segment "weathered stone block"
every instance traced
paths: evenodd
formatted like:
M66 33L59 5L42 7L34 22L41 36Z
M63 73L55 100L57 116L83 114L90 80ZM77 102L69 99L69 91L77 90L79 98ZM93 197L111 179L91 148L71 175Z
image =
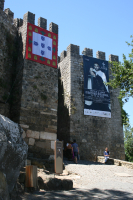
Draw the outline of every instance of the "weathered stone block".
M50 140L46 140L45 142L45 146L48 151L49 149L51 153L51 141Z
M116 144L116 147L120 147L120 144Z
M49 128L45 128L45 131L51 133L56 133L57 131L57 130Z
M29 128L29 125L21 124L20 125L24 130Z
M82 142L87 142L87 140L86 139L82 139Z
M47 148L45 146L45 142L43 142L37 141L36 143L35 141L35 146L42 148Z
M26 133L27 137L31 135L32 134L32 130L27 130Z
M57 131L57 126L53 126L49 125L48 128L53 129Z
M28 130L26 131L27 137L37 139L39 139L39 132L37 131Z
M53 149L54 151L55 147L55 141L51 141L51 149Z
M35 139L31 138L29 138L29 145L32 145L32 147L35 143Z
M40 139L51 140L56 140L57 138L57 134L53 133L45 132L40 132Z

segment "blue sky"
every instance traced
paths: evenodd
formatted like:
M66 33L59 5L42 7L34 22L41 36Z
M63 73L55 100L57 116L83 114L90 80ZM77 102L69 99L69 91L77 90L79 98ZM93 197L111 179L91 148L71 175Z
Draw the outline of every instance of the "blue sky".
M66 50L67 46L71 43L80 46L80 54L85 47L93 49L93 56L96 57L96 51L104 51L106 54L106 59L107 61L110 54L118 55L121 62L123 53L128 57L128 53L130 53L131 48L126 45L125 41L130 41L130 37L133 33L133 25L132 16L133 0L70 0L55 0L37 0L39 1L31 0L24 0L20 1L16 0L5 0L5 4L4 8L10 8L13 13L14 11L14 18L22 18L23 20L23 15L28 11L29 11L35 14L35 23L37 26L37 21L39 17L47 18L47 30L51 21L59 25L59 41L58 56L64 50ZM133 127L133 115L132 111L133 99L129 99L131 100L125 104L124 109L128 112L130 119L131 124Z

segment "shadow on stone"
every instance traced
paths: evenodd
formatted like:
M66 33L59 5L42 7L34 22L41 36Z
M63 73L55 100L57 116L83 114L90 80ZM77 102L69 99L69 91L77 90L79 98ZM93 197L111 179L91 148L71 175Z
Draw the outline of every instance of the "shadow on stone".
M106 162L105 164L110 165L114 165L114 159L109 158Z
M69 190L73 189L73 181L71 180L65 179L61 180L56 178L51 178L47 180L44 184L44 189L47 190Z
M70 120L69 111L67 107L65 106L64 97L64 89L63 84L61 80L61 76L60 69L58 69L58 109L57 113L58 117L57 124L57 137L60 141L63 140L64 142L64 146L70 139Z

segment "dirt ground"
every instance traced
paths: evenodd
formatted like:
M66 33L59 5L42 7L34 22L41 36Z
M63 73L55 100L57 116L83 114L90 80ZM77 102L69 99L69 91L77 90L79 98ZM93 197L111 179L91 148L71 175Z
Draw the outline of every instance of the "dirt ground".
M107 165L95 162L84 161L80 160L77 165L75 164L71 161L64 160L65 168L63 175L59 176L52 174L49 176L62 179L69 179L73 180L73 190L65 191L48 191L40 190L39 192L27 193L23 194L25 195L21 195L21 199L24 200L29 200L58 199L121 199L119 200L124 199L122 200L129 199L133 199L133 169L129 169L125 167L113 165ZM44 174L42 169L38 169L38 176L40 176L45 179L46 178Z

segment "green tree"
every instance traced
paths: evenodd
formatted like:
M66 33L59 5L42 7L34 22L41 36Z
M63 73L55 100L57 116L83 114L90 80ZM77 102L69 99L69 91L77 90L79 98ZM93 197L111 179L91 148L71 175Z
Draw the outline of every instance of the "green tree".
M119 98L120 103L122 112L121 111L122 118L122 122L124 126L124 141L126 160L132 162L133 162L133 129L129 124L129 120L127 112L123 109L123 107L124 103L128 101L129 97L133 97L133 36L131 36L131 41L130 43L126 42L127 44L131 49L131 53L129 53L129 60L127 60L125 55L123 53L123 62L111 62L111 66L112 76L113 77L108 84L109 85L113 88L120 88L120 94L118 98Z
M132 162L133 162L133 128L128 124L129 125L125 125L124 128L124 142L125 152L126 160Z
M131 53L129 53L129 60L127 60L125 55L123 53L123 63L119 62L111 62L111 68L113 77L108 84L109 85L114 88L120 88L120 91L119 100L120 98L123 102L127 102L129 98L129 97L133 97L133 36L131 36L131 43L126 42L129 47L130 45L131 49Z

